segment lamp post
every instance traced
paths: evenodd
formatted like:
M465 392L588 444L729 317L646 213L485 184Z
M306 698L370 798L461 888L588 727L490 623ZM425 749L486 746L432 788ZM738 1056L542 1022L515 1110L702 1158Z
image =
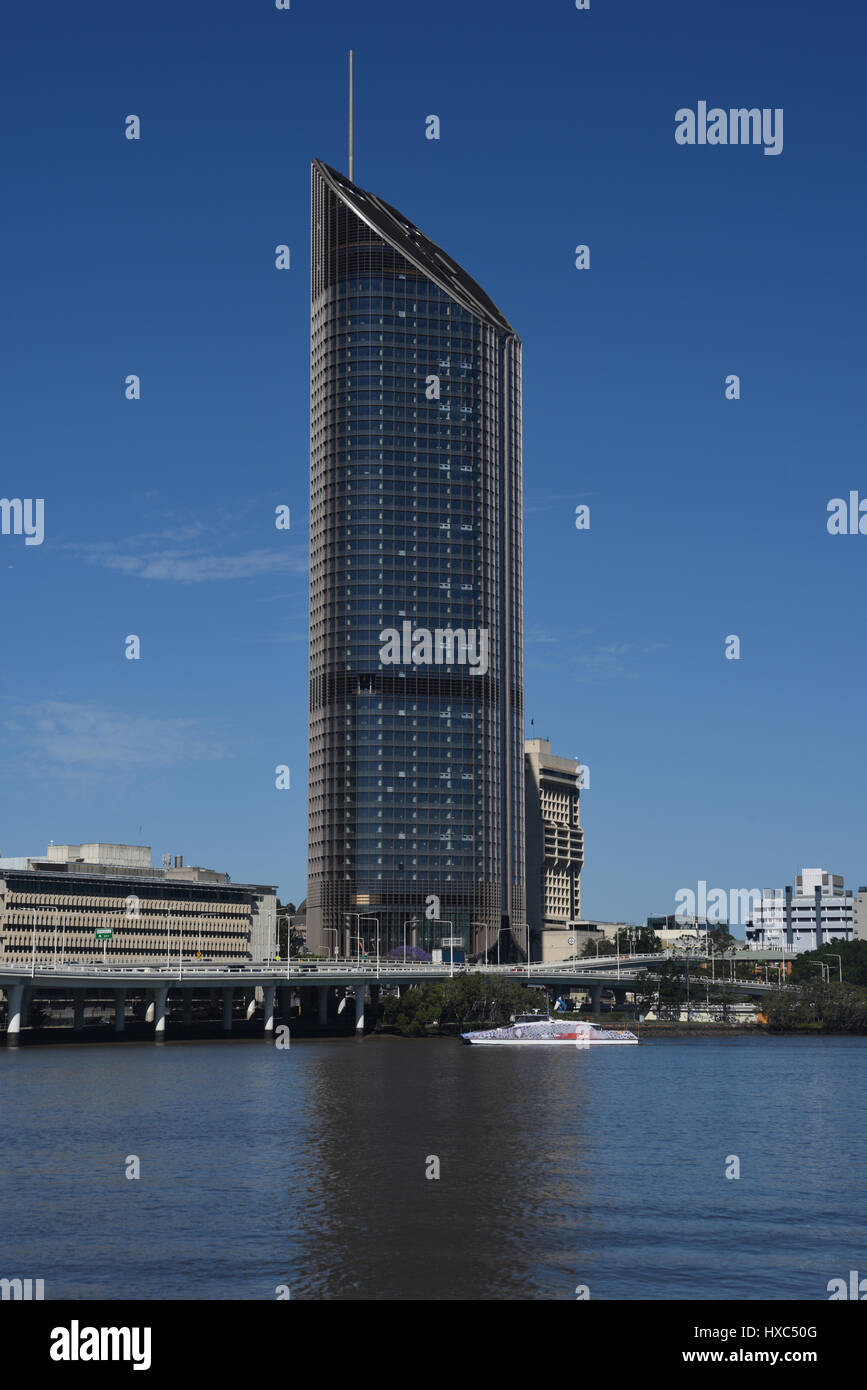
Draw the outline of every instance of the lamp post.
M837 953L831 953L827 956L823 958L828 960L833 959L838 959L839 983L842 983L842 956ZM830 966L829 968L829 977L830 975ZM830 983L830 977L828 982Z
M407 926L415 926L417 922L417 917L413 916L405 921L403 925L403 964L406 965L406 954L407 952L406 937Z
M377 977L379 977L380 971L380 925L378 917L371 914L359 914L359 933L361 920L369 920L376 923L376 939L377 961Z
M453 953L454 949L453 944L454 920L440 919L440 926L449 926L451 930L449 939L450 941L450 954L451 958L450 975L450 979L454 975L454 964ZM440 939L441 945L444 938L441 933Z
M530 927L528 923L524 922L515 922L514 927L524 927L526 934L526 970L528 981L530 974Z

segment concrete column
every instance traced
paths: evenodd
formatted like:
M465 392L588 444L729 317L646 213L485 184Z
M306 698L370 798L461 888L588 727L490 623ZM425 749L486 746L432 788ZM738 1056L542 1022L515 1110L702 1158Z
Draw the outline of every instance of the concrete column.
M247 1004L246 1011L246 1017L249 1022L254 1017L256 1010L256 993L254 989Z
M263 999L264 1029L265 1033L270 1033L274 1031L274 1003L276 988L274 985L267 985L263 987Z
M223 991L223 1031L227 1033L231 1032L232 1026L232 1011L234 992L234 988L225 988Z
M125 1025L125 1014L126 992L122 990L118 990L115 996L115 1029L116 1033L123 1033Z
M7 1036L16 1040L20 1033L23 990L23 985L10 985L6 987L7 1007Z
M320 1025L326 1025L328 1021L328 1001L329 991L328 987L318 987L317 991L318 1009L318 1021Z
M364 1016L365 1000L367 988L366 984L362 984L355 987L355 1027L357 1032L364 1032Z
M791 949L793 945L792 897L792 886L788 884L785 888L785 910L786 932L786 945L787 949Z
M593 1013L596 1014L600 1013L601 1003L602 984L591 982L589 986L591 997L591 1008Z
M161 987L154 990L154 1013L155 1037L164 1037L165 1033L165 1020L166 1000L168 991L166 987Z
M192 992L189 990L185 990L183 996L183 1023L186 1028L192 1025Z
M155 1007L153 999L150 999L147 1004L145 1015L145 1021L151 1024L154 1020L155 1014Z
M74 1008L74 1017L73 1026L75 1031L81 1031L84 1026L84 1011L85 997L83 991L77 990L73 992Z

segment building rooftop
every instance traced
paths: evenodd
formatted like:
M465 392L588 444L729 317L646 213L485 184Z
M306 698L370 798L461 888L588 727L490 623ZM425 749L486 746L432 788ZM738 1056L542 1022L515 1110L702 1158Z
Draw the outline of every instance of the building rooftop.
M343 175L320 160L313 160L314 167L343 202L375 232L467 310L496 328L516 337L515 331L481 286L454 260L397 210L376 195L359 187Z

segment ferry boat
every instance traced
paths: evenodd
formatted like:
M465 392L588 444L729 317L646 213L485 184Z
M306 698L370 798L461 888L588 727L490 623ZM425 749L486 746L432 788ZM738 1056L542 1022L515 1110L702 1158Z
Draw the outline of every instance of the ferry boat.
M588 1046L636 1044L640 1041L636 1035L626 1029L608 1029L590 1022L552 1018L537 1014L517 1015L509 1026L461 1034L462 1042L474 1045L544 1045L571 1046L583 1049Z

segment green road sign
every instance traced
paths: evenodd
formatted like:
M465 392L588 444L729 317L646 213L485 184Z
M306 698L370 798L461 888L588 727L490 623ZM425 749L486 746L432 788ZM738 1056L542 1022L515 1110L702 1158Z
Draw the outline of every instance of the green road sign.
M113 935L112 929L96 929L94 934L96 938L102 940L111 939Z

